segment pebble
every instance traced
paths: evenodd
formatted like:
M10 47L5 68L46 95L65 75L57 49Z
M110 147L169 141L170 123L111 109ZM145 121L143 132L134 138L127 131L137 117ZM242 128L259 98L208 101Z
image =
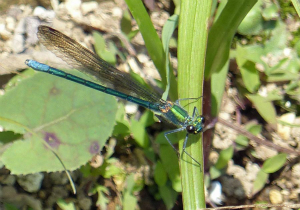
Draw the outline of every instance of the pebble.
M13 32L16 26L16 22L14 18L10 16L8 16L5 21L6 21L6 28L9 32Z
M2 180L1 179L1 184L9 185L10 186L14 185L16 181L16 177L13 175L9 175L6 177Z
M0 24L0 38L5 41L9 40L11 36L11 33L8 31L6 29L4 24Z
M282 124L279 123L277 127L277 131L279 135L280 135L282 139L287 141L287 139L288 141L291 135L291 128L292 130L291 126L286 126ZM292 124L294 123L295 119L296 118L295 113L285 113L287 114L283 114L280 118L279 116L279 120Z
M56 14L55 13L53 10L47 10L44 8L39 6L35 8L33 12L33 15L37 17L41 20L44 20L48 22L52 22L55 17Z
M38 192L41 187L42 182L44 177L44 174L42 173L36 173L34 174L30 174L25 176L21 176L17 177L17 181L19 184L25 191L30 192Z
M89 13L96 11L98 7L98 3L94 1L90 1L92 2L85 2L81 4L81 9L83 17L84 16L88 14Z
M92 203L91 199L86 197L85 198L79 199L78 204L79 202L80 209L87 210L91 209Z
M216 181L215 181L211 183L211 186L209 191L209 195L210 201L218 205L221 205L222 203L222 186L220 182Z
M69 181L69 180L66 173L64 172L53 172L55 173L50 173L49 179L50 178L52 184L59 185L64 185L68 183Z
M272 189L271 191L270 189L269 198L272 204L279 204L283 202L283 197L279 190L275 189Z
M131 114L136 113L138 109L138 106L135 104L131 102L127 102L125 106L125 109L126 113Z

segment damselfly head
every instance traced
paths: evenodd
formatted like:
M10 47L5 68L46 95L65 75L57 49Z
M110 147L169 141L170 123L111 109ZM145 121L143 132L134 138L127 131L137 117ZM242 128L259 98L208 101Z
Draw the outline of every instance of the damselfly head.
M190 125L186 126L186 131L190 134L197 134L203 131L203 127L204 125L205 119L204 117L200 115L201 116L197 116L195 120Z

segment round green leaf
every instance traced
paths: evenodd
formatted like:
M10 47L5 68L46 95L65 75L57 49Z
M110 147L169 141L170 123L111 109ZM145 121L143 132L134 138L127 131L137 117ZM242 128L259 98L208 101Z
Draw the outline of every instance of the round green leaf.
M266 173L273 173L277 171L285 164L287 155L288 154L282 153L272 157L265 161L262 167L262 170Z
M269 176L268 174L261 170L260 170L257 175L253 185L253 191L252 193L254 194L261 190L263 188L267 181Z
M234 151L233 146L231 146L226 149L221 151L220 154L220 155L216 164L215 163L215 168L217 169L221 169L225 167L230 159L232 158L233 154Z
M23 174L34 173L42 171L59 171L63 170L62 165L54 153L60 158L68 170L75 170L92 158L95 154L99 153L113 129L117 107L115 99L103 93L90 89L78 84L56 77L38 73L32 77L19 82L17 86L8 90L5 95L0 98L0 116L4 118L11 119L16 122L1 122L5 129L9 129L24 135L23 140L16 141L3 153L2 160L8 169L15 174Z

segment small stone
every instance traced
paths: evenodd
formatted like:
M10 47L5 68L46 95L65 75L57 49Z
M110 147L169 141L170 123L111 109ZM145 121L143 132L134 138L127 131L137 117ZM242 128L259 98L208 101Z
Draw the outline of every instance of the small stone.
M114 7L113 9L112 7L112 15L113 17L122 18L123 14L123 13L122 9L118 7Z
M296 142L300 142L300 128L298 127L292 127L291 130L291 138L293 138ZM294 124L300 124L300 118L298 117L296 118L295 119Z
M140 60L138 61L144 64L145 63L149 61L150 60L148 56L142 53L140 53L137 55L137 59Z
M1 181L2 184L9 185L11 186L15 184L16 180L16 177L13 175L9 175Z
M216 164L217 161L219 157L219 153L215 151L211 151L209 155L209 160L211 164L212 165Z
M91 209L92 202L90 198L83 198L78 201L79 203L80 209L86 210Z
M70 16L76 19L81 19L82 17L82 15L80 9L81 4L81 0L67 0L63 3L65 3L65 7L67 10Z
M41 20L46 20L48 22L52 22L55 17L56 14L55 13L53 10L46 10L45 8L38 6L34 9L33 14L33 15L37 17Z
M46 9L44 7L38 6L34 9L33 14L33 15L38 17L46 12Z
M280 135L282 139L287 140L285 141L289 140L289 139L291 135L291 126L286 126L279 123L277 127L278 134ZM295 113L288 113L283 115L278 119L280 120L290 124L293 124L295 120L296 116L295 117Z
M296 164L292 167L292 176L296 178L300 179L300 163Z
M13 198L17 196L17 192L15 188L12 186L3 186L3 188L0 184L0 198L4 199Z
M283 202L283 197L279 190L274 189L270 190L269 197L269 198L272 204L279 204Z
M223 191L227 197L234 197L238 199L242 199L246 198L245 192L243 189L243 187L240 181L235 178L226 176L221 176L220 179L223 189Z
M6 28L9 32L13 32L16 26L16 22L14 18L10 16L9 15L6 19Z
M4 24L0 24L0 38L5 41L9 40L11 37L11 33L8 31L6 29Z
M275 150L271 148L264 145L259 145L255 147L255 151L256 157L262 160L265 160L278 154L279 153Z
M92 2L85 2L81 4L81 9L83 17L84 16L97 10L98 6L98 3L94 1L90 1Z
M51 180L51 183L57 185L64 185L68 183L68 181L69 181L67 176L65 172L54 172L49 174L51 175L49 176Z
M137 112L138 108L139 107L135 104L131 102L127 102L125 106L125 112L129 114L133 114Z
M209 191L209 195L210 201L218 205L221 205L222 203L222 186L220 182L216 181L215 181L211 183L211 186Z
M41 173L34 173L36 174L31 174L24 176L19 176L17 179L17 181L19 184L25 191L30 192L35 192L39 191L40 187L41 187L42 181L44 177L45 176Z

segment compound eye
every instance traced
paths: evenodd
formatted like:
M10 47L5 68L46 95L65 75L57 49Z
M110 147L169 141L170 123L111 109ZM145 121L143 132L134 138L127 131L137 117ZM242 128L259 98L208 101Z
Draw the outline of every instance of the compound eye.
M205 123L205 117L201 116L201 119L202 123Z
M192 125L190 125L186 127L186 131L189 133L194 133L195 131L195 127Z

